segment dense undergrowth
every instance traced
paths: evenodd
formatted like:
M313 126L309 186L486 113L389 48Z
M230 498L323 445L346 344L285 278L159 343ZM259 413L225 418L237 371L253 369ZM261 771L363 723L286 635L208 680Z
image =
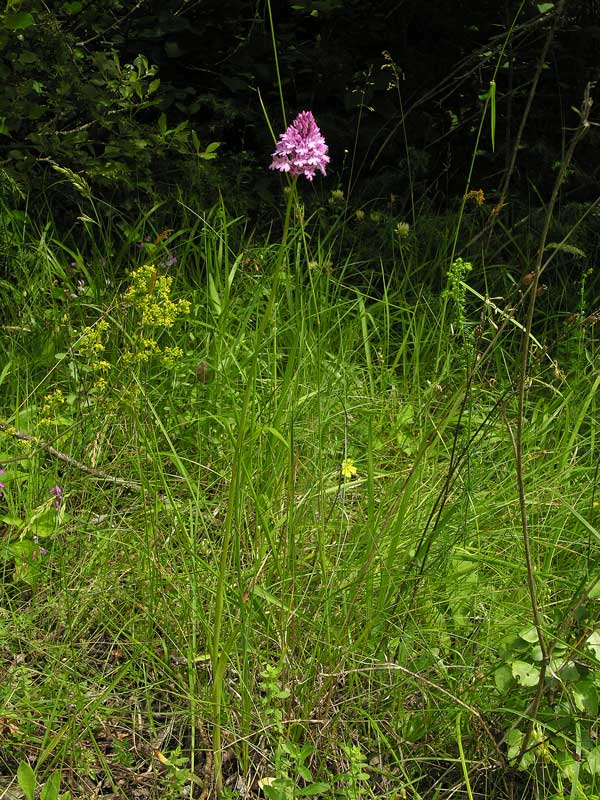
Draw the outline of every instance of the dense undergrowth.
M36 780L54 798L58 775L73 797L207 797L222 776L224 793L230 797L417 798L594 798L600 795L597 714L600 682L598 480L598 348L586 253L560 248L559 256L582 260L576 282L552 285L541 298L530 339L521 445L528 537L524 539L515 466L521 341L526 317L527 273L498 247L494 256L451 261L452 229L391 224L391 214L335 217L336 196L319 217L304 220L298 202L283 243L253 234L221 204L206 213L181 205L182 223L172 231L155 225L163 209L143 213L125 232L87 216L87 236L61 238L51 223L36 235L24 217L4 209L0 376L1 560L0 772L3 797ZM363 224L384 255L349 249L341 240ZM545 643L541 643L528 586L528 565L536 587Z

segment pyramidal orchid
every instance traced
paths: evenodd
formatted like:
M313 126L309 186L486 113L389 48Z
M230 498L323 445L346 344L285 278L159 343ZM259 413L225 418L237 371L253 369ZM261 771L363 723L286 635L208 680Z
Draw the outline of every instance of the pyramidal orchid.
M268 331L277 318L279 290L282 273L287 269L286 261L292 251L287 244L292 207L296 202L300 224L302 219L297 190L297 178L302 175L312 182L317 169L325 175L325 167L329 163L328 148L311 112L303 110L279 138L270 168L290 174L291 179L283 225L282 237L273 271L273 277L266 307L260 317L255 336L256 343L262 343L268 335ZM226 595L230 563L229 552L237 536L234 514L230 513L235 503L230 503L224 520L214 606L214 615L210 648L213 678L212 702L217 722L213 726L214 781L218 796L223 791L222 730L220 720L227 661L227 651L228 645L224 644L223 623L227 606ZM260 346L256 346L251 357L237 430L236 456L233 462L232 486L237 487L243 486L244 475L243 458L238 459L237 454L250 443L252 409L256 391Z
M270 168L289 173L294 178L303 175L312 182L317 169L325 176L325 166L329 163L328 147L311 111L302 111L279 138Z

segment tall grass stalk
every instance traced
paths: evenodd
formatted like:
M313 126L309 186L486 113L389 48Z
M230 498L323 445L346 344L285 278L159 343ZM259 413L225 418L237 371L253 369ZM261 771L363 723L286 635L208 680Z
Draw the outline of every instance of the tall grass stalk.
M222 639L222 630L226 589L228 585L231 538L236 536L234 546L239 547L238 530L234 523L243 495L249 430L249 412L256 389L257 368L260 356L260 346L272 321L277 301L281 274L288 256L288 236L292 207L297 200L296 189L297 178L290 182L281 243L279 247L267 304L261 316L255 335L255 345L249 366L246 386L237 425L227 505L219 563L211 641L211 656L213 675L213 701L214 711L213 748L215 787L219 797L223 791L221 719L223 688L229 649ZM235 631L230 636L229 643L235 639Z

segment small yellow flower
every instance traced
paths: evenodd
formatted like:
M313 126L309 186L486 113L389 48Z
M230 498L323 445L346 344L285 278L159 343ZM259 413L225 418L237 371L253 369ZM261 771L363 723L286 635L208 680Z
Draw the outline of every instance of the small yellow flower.
M344 479L350 479L358 475L358 471L352 459L343 459L341 467L341 474Z
M593 503L593 507L595 508L599 506L600 506L600 502L598 501L594 501Z

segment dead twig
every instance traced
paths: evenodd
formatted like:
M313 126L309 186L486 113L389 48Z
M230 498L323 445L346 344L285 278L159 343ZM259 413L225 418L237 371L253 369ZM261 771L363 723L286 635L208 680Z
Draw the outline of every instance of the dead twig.
M143 490L142 485L138 482L128 480L115 476L109 474L102 470L91 467L77 460L36 437L19 430L5 423L0 423L0 431L11 437L19 440L28 442L38 449L42 450L52 457L84 473L113 484L135 491Z

